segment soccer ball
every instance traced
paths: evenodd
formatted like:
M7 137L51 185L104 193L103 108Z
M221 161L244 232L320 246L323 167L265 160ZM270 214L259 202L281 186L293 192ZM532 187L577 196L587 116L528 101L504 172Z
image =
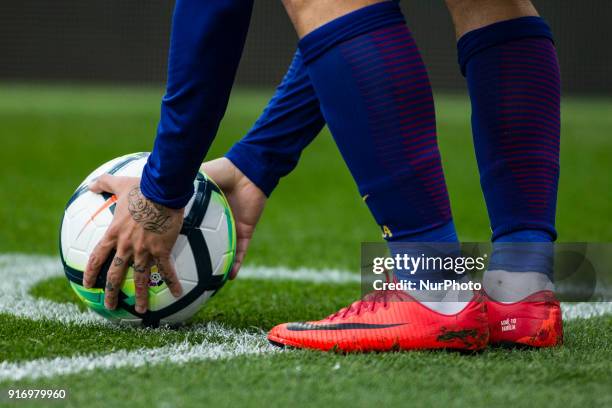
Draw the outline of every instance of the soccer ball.
M97 194L89 191L88 186L93 179L105 173L121 176L140 177L149 153L137 153L120 157L103 164L86 178L69 200L62 220L60 238L60 254L66 275L75 293L90 308L107 319L151 326L162 324L179 324L193 316L226 282L234 259L236 246L234 220L228 203L218 186L201 171L194 182L195 192L185 209L184 224L171 254L183 291L181 298L174 298L154 265L151 270L149 285L149 309L144 315L135 312L135 295L134 270L130 266L122 286L116 310L107 310L104 306L104 290L107 272L114 254L104 263L93 289L83 288L83 273L90 254L103 236L113 218L116 198L109 193Z

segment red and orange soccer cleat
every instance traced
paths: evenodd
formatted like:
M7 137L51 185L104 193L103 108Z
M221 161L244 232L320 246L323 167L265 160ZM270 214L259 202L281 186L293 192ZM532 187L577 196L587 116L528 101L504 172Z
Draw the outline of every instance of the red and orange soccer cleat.
M442 314L430 309L402 291L373 292L357 302L320 321L281 324L273 328L268 335L269 341L275 345L324 350L335 350L346 352L434 349L479 350L487 346L489 336L485 298L478 293L459 313L450 315Z
M551 291L542 291L533 294L516 303L503 303L488 299L487 304L490 333L490 343L494 345L544 347L551 347L561 345L563 341L562 316L559 302Z

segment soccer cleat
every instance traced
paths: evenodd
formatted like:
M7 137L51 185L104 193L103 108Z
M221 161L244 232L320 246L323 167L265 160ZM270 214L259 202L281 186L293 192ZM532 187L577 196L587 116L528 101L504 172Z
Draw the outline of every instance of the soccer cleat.
M432 349L452 349L470 351L483 349L487 345L489 334L484 297L478 293L459 313L448 315L439 313L428 308L402 291L376 291L321 321L286 323L276 326L268 333L268 338L271 343L279 346L348 352Z
M490 333L490 345L514 346L549 347L561 345L563 341L562 316L560 304L551 291L541 291L531 295L520 301L513 303L502 303L491 299L487 300L487 305Z

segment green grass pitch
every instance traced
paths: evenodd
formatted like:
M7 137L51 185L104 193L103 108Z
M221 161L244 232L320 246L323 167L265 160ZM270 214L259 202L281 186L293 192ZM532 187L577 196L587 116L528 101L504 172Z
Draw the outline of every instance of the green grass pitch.
M0 393L9 388L67 388L69 398L56 406L224 406L299 405L322 406L370 406L376 405L469 407L502 406L612 406L612 316L567 321L565 347L552 350L518 350L490 349L475 355L439 352L344 355L295 351L142 367L92 371L37 380L0 381ZM56 255L58 230L63 206L75 187L92 169L111 158L131 152L150 150L155 132L161 89L0 85L0 121L1 125L0 174L0 252ZM359 242L381 240L379 232L362 201L328 131L324 131L304 153L297 170L283 181L270 199L247 256L247 265L324 268L359 271ZM563 107L562 165L558 217L560 241L612 241L612 191L610 187L612 140L612 100L567 98ZM258 335L281 321L321 318L359 297L359 284L349 283L331 285L241 278L231 283L196 316L195 323L218 322L227 327ZM180 343L195 344L218 341L189 330L147 330L31 320L0 313L0 366L39 359L156 348ZM468 100L465 96L437 95L439 137L455 220L462 241L487 240L490 234L471 141ZM249 129L270 96L270 92L237 90L208 159L220 156ZM34 297L62 303L77 303L65 279L57 277L39 283L30 291ZM41 406L41 403L19 401L13 406ZM0 395L0 406L9 401Z

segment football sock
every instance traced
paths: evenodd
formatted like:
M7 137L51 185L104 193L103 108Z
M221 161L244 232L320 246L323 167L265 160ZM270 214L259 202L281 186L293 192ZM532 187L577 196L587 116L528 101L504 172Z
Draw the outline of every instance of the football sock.
M319 28L302 38L299 45L310 78L319 100L322 113L369 209L388 241L457 241L437 143L434 103L428 76L419 52L398 5L393 2L382 2L347 14Z
M290 173L296 166L302 152L319 133L326 123L320 111L319 102L302 61L302 57L298 49L287 72L267 106L250 131L230 149L226 156L236 166L269 197L282 177Z
M510 301L534 291L550 288L552 284L552 242L556 238L555 217L559 169L560 115L560 74L552 33L544 20L538 17L524 17L494 24L465 34L458 42L459 60L462 72L466 76L472 104L472 124L475 149L481 178L481 183L490 218L494 244L489 270L485 277L485 290L495 292L495 297ZM506 285L509 293L503 292Z
M512 240L512 233L528 230L535 230L543 233L537 240L553 241L556 237L555 224L556 198L559 172L560 110L560 78L558 62L551 32L547 24L540 17L525 17L494 24L465 34L458 42L459 58L462 71L466 76L472 105L472 124L475 149L481 178L481 182L490 218L494 241L505 235L507 240Z

